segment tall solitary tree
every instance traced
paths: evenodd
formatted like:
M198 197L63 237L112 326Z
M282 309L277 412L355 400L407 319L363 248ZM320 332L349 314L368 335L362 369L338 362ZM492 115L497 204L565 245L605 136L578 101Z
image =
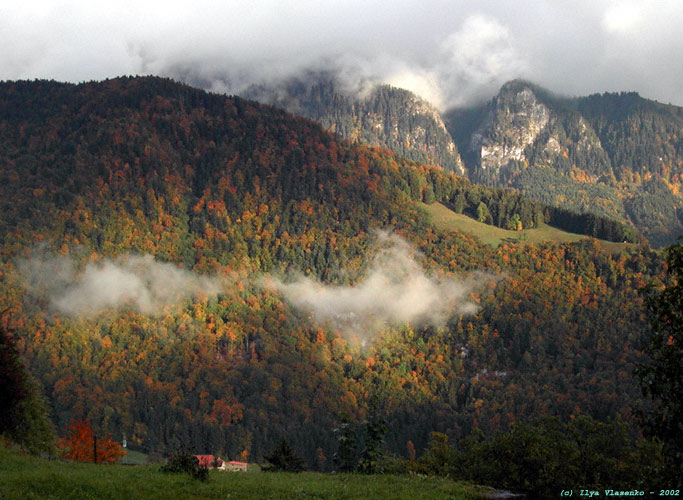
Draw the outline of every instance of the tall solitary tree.
M377 400L371 402L367 420L364 423L366 431L365 444L359 465L360 471L370 474L380 472L381 463L384 457L384 437L387 431L386 421L379 408Z
M343 413L340 416L340 426L334 429L338 445L338 449L334 456L334 463L338 470L342 472L350 472L355 470L359 460L358 455L358 443L357 434L353 424L350 418L347 414Z
M70 432L68 436L62 437L58 445L61 451L62 457L72 460L84 462L105 463L115 463L126 454L122 449L119 443L115 442L108 437L99 437L94 434L87 420L79 420L71 422L69 429Z
M482 201L477 207L477 220L483 223L491 220L491 214L487 205Z

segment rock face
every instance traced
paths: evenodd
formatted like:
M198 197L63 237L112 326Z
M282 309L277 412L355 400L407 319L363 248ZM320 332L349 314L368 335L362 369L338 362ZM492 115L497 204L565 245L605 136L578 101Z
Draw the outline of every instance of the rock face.
M633 224L655 245L671 244L683 230L683 201L680 197L683 173L683 108L663 105L642 98L634 93L607 94L578 98L560 98L528 82L512 81L503 86L498 94L487 104L467 110L454 110L446 114L445 122L460 148L471 180L488 185L514 187L533 199L579 212L590 212Z
M551 117L549 108L541 103L530 88L517 82L511 82L505 86L491 103L485 119L477 131L472 135L470 146L478 155L479 161L472 171L473 179L484 183L499 184L511 178L513 173L528 160L527 148L533 145L541 133L549 124Z
M572 178L578 182L595 183L602 177L609 179L613 177L608 156L587 120L560 100L526 82L514 81L506 84L488 106L483 120L471 137L469 146L475 160L469 169L472 180L491 185L514 185L516 176L526 168L534 166L550 168Z
M460 175L466 175L466 171L457 149L438 111L430 104L411 92L386 85L376 85L362 92L344 91L332 76L317 74L304 78L291 80L276 88L252 88L246 93L248 97L282 107L291 112L317 121L329 130L347 139L392 150L407 158L426 163L439 165Z

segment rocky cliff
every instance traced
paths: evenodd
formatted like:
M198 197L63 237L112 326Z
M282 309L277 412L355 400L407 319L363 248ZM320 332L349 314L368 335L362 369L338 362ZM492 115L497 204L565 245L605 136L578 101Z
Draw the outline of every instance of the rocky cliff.
M460 175L466 175L464 164L439 112L430 104L411 92L386 85L375 85L362 91L345 89L334 77L322 74L311 74L304 78L292 79L275 88L254 87L244 94L248 97L282 107L291 112L317 121L330 130L344 138L370 145L389 149L407 158L426 163L439 165Z
M605 94L579 98L558 97L528 82L516 80L506 84L489 103L467 110L453 110L446 114L446 124L463 153L469 176L473 181L488 185L513 187L540 201L582 212L590 212L632 223L655 245L670 243L683 231L683 201L680 197L683 151L680 137L683 126L683 108L667 106L644 99L634 93Z

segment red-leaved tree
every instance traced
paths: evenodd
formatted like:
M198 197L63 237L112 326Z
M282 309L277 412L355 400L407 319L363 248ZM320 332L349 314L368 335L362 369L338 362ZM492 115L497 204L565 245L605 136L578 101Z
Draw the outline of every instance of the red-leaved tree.
M115 442L109 437L97 437L93 432L86 418L85 420L71 421L69 428L70 434L61 438L58 444L62 458L83 462L106 463L117 463L125 454L119 443Z

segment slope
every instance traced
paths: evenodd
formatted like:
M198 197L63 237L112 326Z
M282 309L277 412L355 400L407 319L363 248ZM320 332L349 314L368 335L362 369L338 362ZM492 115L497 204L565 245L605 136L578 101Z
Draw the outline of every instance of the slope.
M568 232L542 223L539 227L519 231L515 229L505 229L480 222L469 216L457 213L440 203L434 203L430 205L424 204L419 204L428 214L430 223L438 229L446 231L462 231L477 237L485 244L497 246L504 242L515 242L519 244L537 244L551 241L561 243L582 241L587 236ZM602 240L599 244L610 251L619 252L633 247L634 243L618 243Z
M641 404L640 391L629 372L641 357L637 348L647 330L637 288L663 273L660 256L645 249L610 255L595 240L557 244L484 246L463 232L434 230L416 201L442 201L470 212L486 204L491 221L517 220L527 228L544 219L546 207L509 192L475 186L449 173L401 159L390 153L340 141L314 123L250 101L214 95L159 78L122 78L78 85L49 82L7 82L0 84L0 233L2 322L19 333L16 344L46 391L57 427L64 430L71 418L88 418L95 430L126 438L133 449L169 453L178 447L258 461L285 435L310 466L329 471L336 448L333 432L342 411L359 423L368 415L370 399L382 402L377 410L387 419L386 447L394 453L405 454L408 440L420 452L435 429L461 439L477 429L489 434L542 414L630 418ZM328 293L330 284L344 285L345 294L354 294L373 274L373 263L384 254L372 234L387 227L406 241L395 280L404 309L412 304L401 293L415 291L401 276L418 276L418 283L457 283L469 307L441 312L439 320L391 321L349 333L331 319L322 319L264 284L264 273L287 282L287 271L317 278L318 296ZM131 295L129 265L138 259L161 274L164 301L140 306ZM103 290L127 292L93 309L94 297ZM186 281L207 284L190 294L176 286ZM87 309L69 302L79 291ZM92 282L105 270L108 281ZM53 283L66 279L64 287L54 290Z
M618 220L634 227L656 246L672 243L683 230L683 211L680 194L683 169L681 143L683 108L658 103L642 98L634 93L605 94L576 98L558 96L530 82L517 80L506 83L491 101L471 108L446 110L442 115L427 103L409 92L384 85L376 85L361 89L344 89L342 76L309 72L278 85L250 89L247 96L277 105L291 112L315 120L341 137L389 149L417 161L436 164L478 183L494 186L515 188L527 196L549 205Z
M350 499L426 499L474 500L487 498L483 494L484 488L460 484L444 478L424 478L417 480L404 476L334 475L314 473L262 473L233 474L213 471L208 482L190 481L178 474L170 475L161 473L158 466L146 465L135 467L69 463L41 458L23 456L16 451L0 445L0 487L6 500L43 499L80 500L86 498L128 499L134 497L142 500L163 498L168 500L179 499L185 500L194 499L208 500L235 497L246 500L253 499L263 500L287 498Z

